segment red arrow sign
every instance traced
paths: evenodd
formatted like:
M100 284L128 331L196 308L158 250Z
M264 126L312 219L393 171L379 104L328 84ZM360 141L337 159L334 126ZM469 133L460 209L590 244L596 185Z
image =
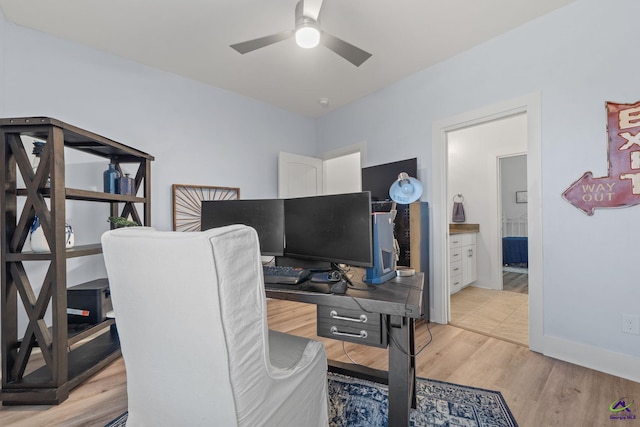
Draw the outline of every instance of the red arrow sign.
M626 207L640 204L640 102L633 104L619 104L607 102L606 106L608 119L607 131L608 135L608 175L604 177L594 178L591 172L587 172L567 189L562 195L566 200L588 215L593 215L595 208L603 208Z

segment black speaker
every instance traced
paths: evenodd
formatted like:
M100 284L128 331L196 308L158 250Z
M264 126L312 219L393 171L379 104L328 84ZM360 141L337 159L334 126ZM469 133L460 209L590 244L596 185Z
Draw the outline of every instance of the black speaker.
M105 278L98 279L68 288L67 289L67 303L68 313L67 318L69 324L87 323L94 324L104 321L108 312L112 310L112 306L109 288L108 280Z

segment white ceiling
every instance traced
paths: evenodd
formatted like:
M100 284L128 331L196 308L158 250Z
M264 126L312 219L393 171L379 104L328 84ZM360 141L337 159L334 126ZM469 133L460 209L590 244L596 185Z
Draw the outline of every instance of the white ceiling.
M323 46L308 50L299 48L292 38L241 56L228 45L294 28L295 0L0 0L0 7L7 20L214 86L251 97L272 105L310 117L318 117L414 73L446 59L575 0L324 0L320 16L321 29L373 54L371 58L358 68ZM321 97L330 100L327 108L319 104Z

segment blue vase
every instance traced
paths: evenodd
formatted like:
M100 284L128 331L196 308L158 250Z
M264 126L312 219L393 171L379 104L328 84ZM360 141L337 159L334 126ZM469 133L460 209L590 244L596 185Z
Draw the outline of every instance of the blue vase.
M120 177L120 173L115 169L115 164L110 163L108 168L103 174L104 192L109 193L118 194L118 182Z

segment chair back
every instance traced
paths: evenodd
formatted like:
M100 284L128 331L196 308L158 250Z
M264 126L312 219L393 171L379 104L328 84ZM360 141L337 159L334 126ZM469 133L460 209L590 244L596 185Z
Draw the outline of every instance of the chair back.
M234 426L238 424L237 414L256 401L249 381L262 375L268 365L268 331L259 246L256 231L242 224L198 232L165 232L143 227L124 228L108 231L102 237L103 253L109 281L114 312L127 374L129 425L207 425Z

